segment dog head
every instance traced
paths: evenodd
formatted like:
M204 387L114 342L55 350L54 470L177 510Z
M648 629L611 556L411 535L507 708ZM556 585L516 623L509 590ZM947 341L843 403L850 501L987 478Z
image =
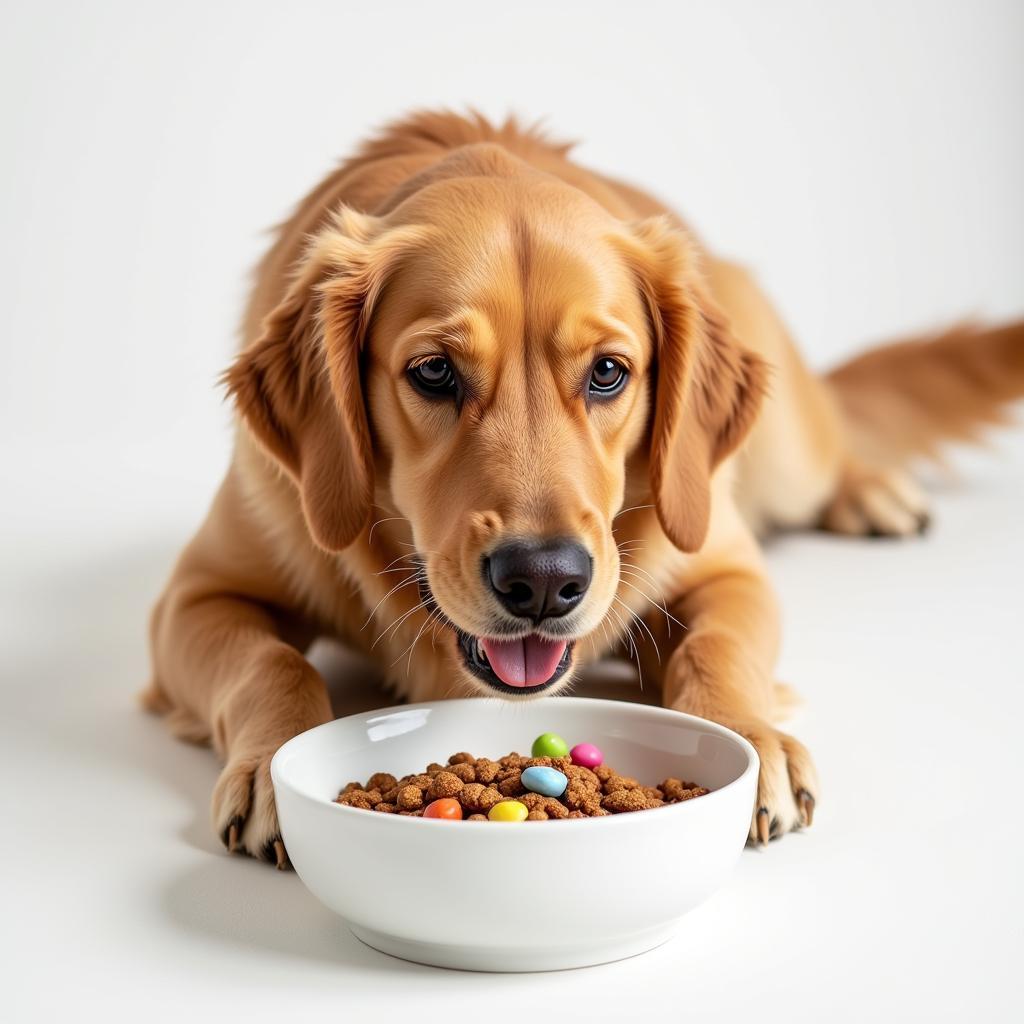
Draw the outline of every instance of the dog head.
M652 504L667 536L683 551L699 550L709 526L711 471L740 441L753 421L764 386L765 366L736 343L703 287L696 253L685 235L661 219L625 225L576 189L537 173L502 173L505 157L488 154L491 174L422 181L377 218L341 209L313 238L285 299L268 317L262 337L241 354L226 380L251 431L296 482L311 536L324 550L340 551L366 532L374 504L409 521L412 544L422 560L421 588L453 631L466 675L482 690L517 697L552 691L569 676L575 641L601 627L620 585L620 558L612 530L616 513L630 505Z

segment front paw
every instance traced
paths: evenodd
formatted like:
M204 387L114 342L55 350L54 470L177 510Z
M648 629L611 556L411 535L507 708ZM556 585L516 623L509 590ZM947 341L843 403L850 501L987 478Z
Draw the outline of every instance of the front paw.
M231 757L223 770L214 789L211 811L214 830L229 851L245 853L274 865L281 870L287 869L290 864L280 833L270 773L270 763L275 750Z
M749 843L764 845L792 830L811 825L819 791L817 772L809 752L798 740L759 719L723 723L748 739L757 751L760 759L760 771L756 798L748 839Z

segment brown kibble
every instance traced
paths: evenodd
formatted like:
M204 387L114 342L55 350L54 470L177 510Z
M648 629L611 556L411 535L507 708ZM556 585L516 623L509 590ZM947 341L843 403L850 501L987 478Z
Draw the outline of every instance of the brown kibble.
M396 800L398 807L404 811L412 811L423 806L423 792L419 787L410 784L401 788L398 792Z
M449 767L449 772L459 778L464 784L476 782L476 774L475 767L471 764L463 762L459 762Z
M575 779L570 779L563 796L566 803L570 809L578 809L587 798L590 792L587 786Z
M589 769L585 767L569 764L562 769L569 780L579 782L591 788L596 789L600 788L601 782L599 778Z
M476 812L481 809L481 798L486 789L481 783L470 783L465 785L457 794L457 798L465 811Z
M600 805L605 809L617 813L636 811L646 809L648 800L642 790L634 788L635 789L621 789L613 791L603 798Z
M706 795L711 791L705 787L693 786L694 787L687 791L688 795L681 797L682 800L692 799L701 796Z
M503 794L495 787L487 787L477 800L482 811L488 811L496 804L502 801L504 798Z
M463 787L464 783L459 777L448 771L439 771L434 777L427 791L428 799L432 801L438 799L456 796Z
M679 794L684 790L689 788L687 784L678 779L669 777L665 779L658 787L663 794L665 799L672 800L679 799Z
M367 793L361 790L353 790L342 794L337 798L336 802L342 805L366 809L372 809L373 805Z
M580 810L591 811L600 805L601 795L599 791L579 781L574 780L569 783L564 795L566 805L572 810Z
M615 792L625 790L631 790L640 788L639 782L634 778L612 774L609 778L604 781L603 788L606 795Z
M526 791L521 781L521 770L517 768L511 770L506 774L504 779L499 776L498 788L503 795L508 796L518 796Z
M572 764L570 757L526 757L514 752L496 760L461 752L451 755L446 766L434 762L423 772L398 778L387 772L373 773L364 785L351 781L338 794L336 802L344 806L404 816L422 817L427 803L436 799L457 798L466 821L488 821L487 812L499 802L515 799L527 806L527 821L575 819L654 809L707 794L709 789L670 776L658 786L648 786L605 765L592 769ZM522 783L522 770L535 766L551 767L563 772L569 781L561 799L526 790Z
M545 799L543 810L549 818L561 819L569 816L569 809L557 799L549 797Z
M679 802L703 795L710 791L694 783L682 781L675 778L667 778L661 783L659 789L663 792L666 802Z

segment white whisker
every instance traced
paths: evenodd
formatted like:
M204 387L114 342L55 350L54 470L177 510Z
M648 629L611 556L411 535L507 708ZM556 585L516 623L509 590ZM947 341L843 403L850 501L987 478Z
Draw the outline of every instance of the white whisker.
M418 581L421 577L422 570L416 570L412 574L395 586L385 594L371 611L360 630L363 631L372 620L377 611L386 600L392 595L406 586Z
M406 517L400 516L379 519L372 524L368 532L367 541L368 546L372 545L372 537L374 529L379 525L391 521L404 521Z
M659 648L656 640L652 632L644 620L635 613L615 595L614 600L619 602L625 610L629 613L640 628L647 633L655 650L656 655L659 665L661 664L661 657Z
M620 567L620 582L626 586L632 589L654 605L666 617L669 636L671 627L668 622L675 622L682 630L687 630L688 627L668 611L667 607L663 599L659 602L650 595L645 593L625 579L621 579L621 565Z
M654 504L645 504L630 507L620 511L613 517L613 521L620 516L629 512L637 510L653 508Z
M380 641L386 637L389 633L394 634L408 617L427 606L429 602L425 600L417 604L389 626L376 638L371 646L371 650L375 648Z
M418 641L425 630L430 624L433 618L441 613L435 608L428 616L417 632L413 640L405 651L404 650L392 664L392 668L408 651L407 672L407 678L411 670L411 663L413 652Z

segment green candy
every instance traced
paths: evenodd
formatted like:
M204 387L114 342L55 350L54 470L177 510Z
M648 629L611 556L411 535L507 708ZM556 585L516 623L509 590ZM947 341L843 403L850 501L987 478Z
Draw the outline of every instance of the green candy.
M565 757L569 752L569 747L566 741L560 736L554 733L546 732L537 737L533 743L531 750L531 756L536 758L545 756L555 758Z

